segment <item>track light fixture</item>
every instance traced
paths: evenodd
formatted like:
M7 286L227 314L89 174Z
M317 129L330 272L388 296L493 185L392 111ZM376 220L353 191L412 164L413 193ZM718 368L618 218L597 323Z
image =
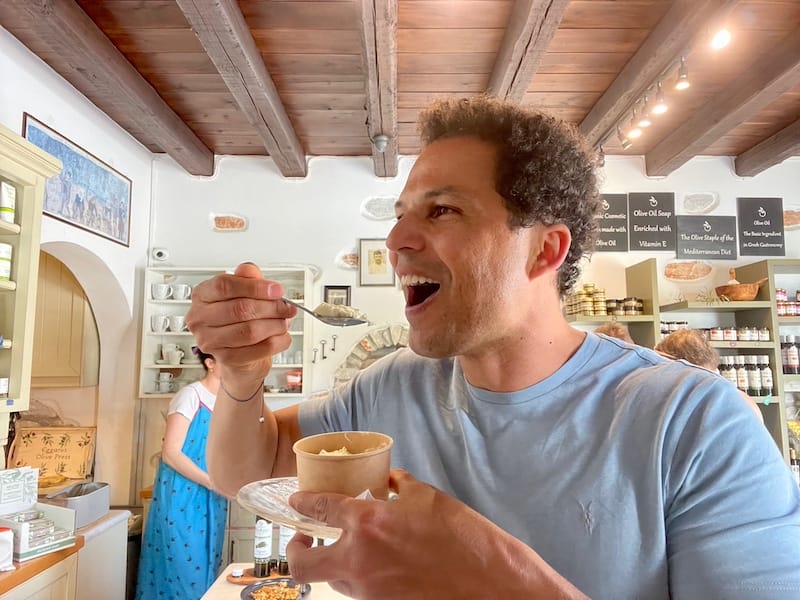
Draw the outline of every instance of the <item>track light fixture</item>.
M666 113L668 109L668 106L664 98L661 86L660 80L657 84L656 91L655 102L651 110L651 114L660 115Z
M681 56L677 79L675 86L675 89L681 91L690 88L690 83L688 75L688 70L686 66L685 59L683 56Z
M629 140L633 140L639 138L643 134L642 130L638 124L637 114L634 108L631 119L629 127L627 131L627 136Z
M643 100L642 109L638 123L639 128L646 128L651 126L652 122L650 118L650 109L648 101L648 97L645 95Z
M617 128L617 136L623 150L629 149L632 145L632 143L628 137L624 136L618 125Z

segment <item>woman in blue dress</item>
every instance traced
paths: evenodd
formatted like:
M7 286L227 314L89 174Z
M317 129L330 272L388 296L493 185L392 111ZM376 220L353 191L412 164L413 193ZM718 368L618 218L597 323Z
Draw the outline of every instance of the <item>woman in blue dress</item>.
M214 357L193 347L206 372L204 378L181 389L170 401L161 457L153 487L153 494L145 529L138 574L137 600L177 599L198 600L215 580L220 570L228 500L212 491L206 468L205 452L209 424L220 382Z

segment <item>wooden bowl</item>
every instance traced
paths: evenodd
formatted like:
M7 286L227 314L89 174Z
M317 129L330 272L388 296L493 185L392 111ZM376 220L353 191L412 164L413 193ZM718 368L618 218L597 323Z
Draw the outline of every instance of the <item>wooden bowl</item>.
M749 283L728 284L715 287L715 292L719 298L731 301L751 301L755 299L758 294L759 289L762 284L767 281L767 278L763 278L755 282ZM735 279L735 269L729 269L731 279Z

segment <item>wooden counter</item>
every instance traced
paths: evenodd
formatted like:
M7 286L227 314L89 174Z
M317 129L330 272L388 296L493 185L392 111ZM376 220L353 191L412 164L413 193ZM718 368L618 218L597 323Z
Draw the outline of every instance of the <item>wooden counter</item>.
M84 536L78 535L74 546L68 548L64 548L55 552L36 558L21 562L14 561L15 571L0 572L0 594L6 593L21 584L49 568L79 551L84 545Z

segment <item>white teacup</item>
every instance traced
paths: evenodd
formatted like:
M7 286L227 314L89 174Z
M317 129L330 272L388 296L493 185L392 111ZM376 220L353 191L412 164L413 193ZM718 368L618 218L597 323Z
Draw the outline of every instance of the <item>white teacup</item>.
M160 372L158 375L158 381L171 381L173 378L173 374L169 372Z
M169 365L179 365L181 360L184 356L184 352L181 350L177 350L175 351L171 351L166 354L166 359Z
M167 393L174 392L177 388L176 382L171 381L157 381L156 383L157 389L159 393Z
M168 318L169 324L169 330L172 332L181 332L185 330L185 317L181 315L173 315Z
M167 299L171 297L173 293L173 289L171 285L163 283L153 283L151 286L151 291L153 299L160 300Z
M162 359L167 360L167 357L170 352L183 351L179 344L175 343L164 343L161 347L161 355Z
M153 332L166 332L168 327L169 323L167 315L151 315L151 328Z
M179 299L181 300L190 298L191 292L191 286L184 284L177 284L173 286L172 295L174 299Z

